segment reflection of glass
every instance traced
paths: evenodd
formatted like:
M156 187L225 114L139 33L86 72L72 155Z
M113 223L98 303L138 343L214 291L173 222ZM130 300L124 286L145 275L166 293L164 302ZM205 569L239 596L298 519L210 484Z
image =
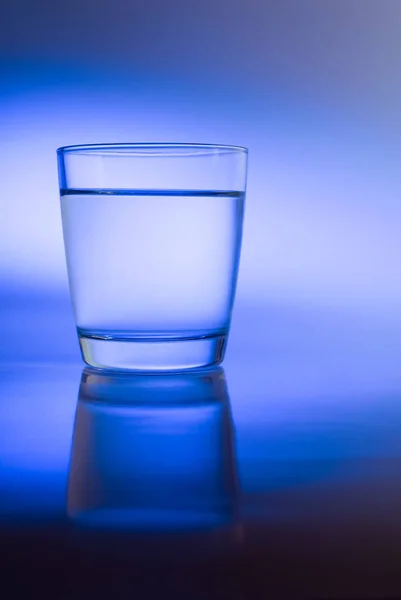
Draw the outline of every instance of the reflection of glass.
M183 374L136 375L120 373L114 374L85 369L82 376L75 425L68 491L68 514L74 520L95 526L124 527L151 529L201 528L222 525L232 520L236 493L236 474L232 422L224 372L220 367L208 370Z
M63 227L70 286L83 360L95 367L154 371L187 369L220 363L223 359L230 323L239 263L247 170L247 150L243 147L194 144L107 144L64 147L58 150L59 174Z

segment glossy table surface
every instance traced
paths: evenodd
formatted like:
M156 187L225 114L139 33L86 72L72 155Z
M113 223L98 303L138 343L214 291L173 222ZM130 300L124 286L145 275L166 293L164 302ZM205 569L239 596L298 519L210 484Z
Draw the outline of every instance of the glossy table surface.
M6 597L90 598L94 597L137 598L401 598L401 333L393 319L371 319L369 315L274 314L266 310L257 317L253 311L234 322L225 367L180 375L118 375L85 370L79 359L42 355L4 361L1 370L0 437L0 555L3 584L14 592ZM259 321L260 329L248 327Z

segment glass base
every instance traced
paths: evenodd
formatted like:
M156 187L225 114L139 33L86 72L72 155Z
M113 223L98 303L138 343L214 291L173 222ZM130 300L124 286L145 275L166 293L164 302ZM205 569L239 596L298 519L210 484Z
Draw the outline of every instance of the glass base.
M135 371L178 371L205 367L221 363L224 357L227 335L210 336L197 338L166 340L167 339L139 340L132 339L122 340L104 339L79 335L79 339L83 358L87 364L96 368Z

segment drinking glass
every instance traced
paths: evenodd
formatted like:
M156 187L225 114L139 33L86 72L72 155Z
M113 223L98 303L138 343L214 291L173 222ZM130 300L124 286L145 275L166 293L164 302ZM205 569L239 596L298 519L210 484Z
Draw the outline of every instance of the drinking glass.
M164 371L190 369L220 363L223 359L229 330L239 264L246 183L247 149L235 146L192 144L105 144L62 147L57 150L64 239L70 288L83 360L91 366L110 369Z

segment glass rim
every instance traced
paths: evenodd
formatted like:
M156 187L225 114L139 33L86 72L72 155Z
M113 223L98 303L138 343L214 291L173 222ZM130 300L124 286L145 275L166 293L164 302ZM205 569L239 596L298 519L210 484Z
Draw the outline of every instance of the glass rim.
M188 143L149 142L137 142L133 143L110 143L69 145L60 147L56 150L58 155L68 154L87 155L95 155L106 156L122 154L136 156L177 156L181 157L190 156L212 155L230 153L241 153L248 154L248 148L243 146L220 144Z

